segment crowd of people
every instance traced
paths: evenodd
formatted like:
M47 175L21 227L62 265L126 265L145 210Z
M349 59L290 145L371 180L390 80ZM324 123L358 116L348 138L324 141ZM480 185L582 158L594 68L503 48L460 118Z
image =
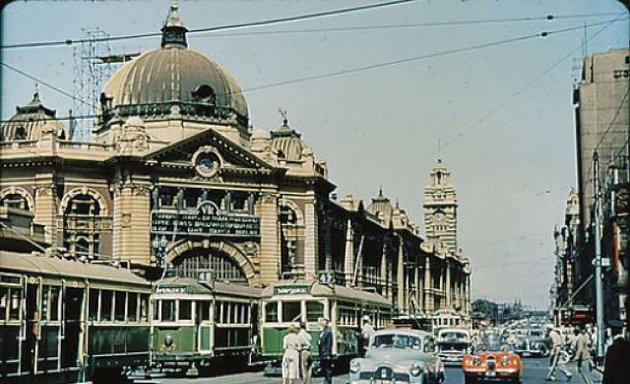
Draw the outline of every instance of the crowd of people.
M288 328L288 332L283 341L284 354L281 363L283 384L295 384L296 380L300 380L305 384L310 384L313 372L312 339L306 323L302 322L298 324L291 323ZM319 368L322 372L325 384L332 384L333 358L333 339L330 324L330 319L323 317L318 319L320 331L318 343L319 363ZM375 329L369 316L362 317L362 323L359 340L359 349L361 354L364 355L369 346L369 342L374 334Z

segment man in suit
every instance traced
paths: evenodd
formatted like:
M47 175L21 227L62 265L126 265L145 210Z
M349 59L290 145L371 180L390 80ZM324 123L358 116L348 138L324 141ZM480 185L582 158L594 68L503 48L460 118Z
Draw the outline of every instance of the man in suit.
M320 364L324 374L324 384L332 384L332 360L333 356L332 349L333 344L332 333L329 323L329 319L324 317L319 319L319 324L321 329L319 341L318 341Z

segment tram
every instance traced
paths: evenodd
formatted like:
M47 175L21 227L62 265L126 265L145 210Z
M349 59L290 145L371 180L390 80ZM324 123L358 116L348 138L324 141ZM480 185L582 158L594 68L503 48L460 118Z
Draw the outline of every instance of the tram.
M0 355L0 381L4 383L64 382L91 381L95 383L121 381L127 369L146 365L149 361L149 339L150 325L149 308L150 284L127 269L51 257L0 251Z
M262 289L231 283L201 280L188 277L169 277L156 282L152 299L154 311L152 334L152 360L165 372L184 372L190 375L196 375L229 360L231 367L248 366L257 350L258 306Z
M283 338L287 334L289 324L297 322L305 322L312 337L312 350L313 356L317 361L319 333L318 318L329 317L333 336L333 354L336 358L338 366L343 366L359 354L360 321L363 316L368 315L376 328L383 328L391 321L391 302L378 294L337 285L322 284L318 282L281 282L266 287L262 293L261 305L262 309L262 318L260 327L262 348L262 357L273 361L264 372L269 375L277 374L279 370L279 363L283 354Z

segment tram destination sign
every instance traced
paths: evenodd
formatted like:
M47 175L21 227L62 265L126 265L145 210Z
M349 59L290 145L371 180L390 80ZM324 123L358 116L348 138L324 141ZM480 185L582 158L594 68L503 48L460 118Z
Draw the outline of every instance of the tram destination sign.
M275 287L274 292L274 294L281 295L290 295L309 294L310 292L310 285L292 285L288 286L283 286Z
M154 212L152 216L152 232L160 234L170 234L196 236L218 236L241 237L260 237L260 218L249 216L225 215L217 214L191 213L180 214L168 212Z

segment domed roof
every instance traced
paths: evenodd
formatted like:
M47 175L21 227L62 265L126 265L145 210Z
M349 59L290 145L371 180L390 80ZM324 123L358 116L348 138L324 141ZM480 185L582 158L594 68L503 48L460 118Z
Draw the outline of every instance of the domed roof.
M4 124L0 130L0 141L31 140L37 140L41 138L43 132L52 132L60 138L65 140L67 137L66 128L60 121L55 118L56 112L44 106L41 101L38 92L36 91L31 102L24 106L20 106L16 107L16 114L8 121Z
M272 142L272 147L278 154L278 158L291 161L299 161L302 159L303 151L308 146L301 140L301 135L289 127L286 116L283 121L283 125L278 129L271 132Z
M379 188L379 193L377 197L372 199L371 204L367 207L367 211L374 215L376 215L385 225L389 225L391 219L394 212L394 208L391 203L389 199L385 196L383 194L382 188Z
M186 29L180 20L177 6L173 5L166 23L162 29L163 34L161 48L146 52L125 65L114 74L104 89L104 98L110 105L105 105L105 109L119 107L120 115L164 113L164 108L154 105L161 104L167 106L167 114L171 105L178 104L182 114L190 114L225 117L229 117L232 113L236 113L242 122L246 123L248 116L248 107L241 90L234 78L224 69L205 55L187 48ZM153 105L146 108L140 106ZM135 106L128 108L123 106Z

